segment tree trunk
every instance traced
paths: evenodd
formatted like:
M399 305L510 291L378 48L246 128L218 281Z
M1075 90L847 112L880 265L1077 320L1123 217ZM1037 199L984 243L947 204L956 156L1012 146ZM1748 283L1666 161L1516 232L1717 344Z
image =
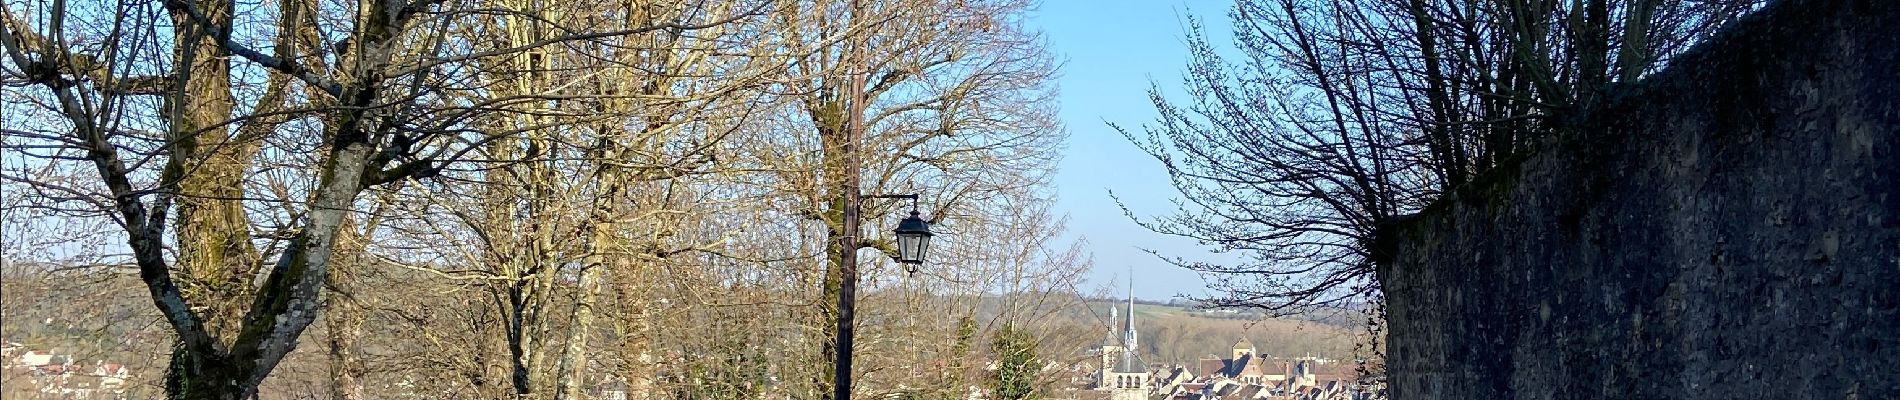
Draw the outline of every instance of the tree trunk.
M334 400L365 400L362 383L363 364L354 350L362 333L363 317L360 308L352 304L339 306L333 302L325 317L328 334L328 343L330 398Z
M225 348L237 335L252 284L250 279L259 261L249 236L249 225L239 199L243 197L243 177L256 150L254 144L234 143L225 124L235 107L230 84L229 52L211 39L217 34L174 8L176 76L182 85L179 95L168 99L167 119L171 122L170 138L173 153L164 173L178 182L175 227L176 266L180 274L177 282L183 299L198 306L193 313L218 348ZM243 384L249 374L235 369L225 354L209 354L182 344L174 346L165 376L166 391L170 399L237 399L247 391ZM213 25L230 26L232 19L231 3L215 1L196 1L194 5Z
M589 368L587 356L590 332L595 329L594 308L601 290L600 278L605 268L604 257L599 254L603 248L617 248L611 245L612 226L610 213L606 222L598 219L591 245L594 254L581 271L579 281L579 293L571 316L572 324L569 328L568 342L560 368L562 374L558 380L557 400L583 399L582 392L586 381L585 377Z
M823 149L820 173L828 189L820 189L819 196L824 207L820 217L826 225L826 261L821 268L820 295L817 302L817 324L834 323L838 317L839 309L836 301L842 291L842 278L845 259L843 246L845 210L850 204L841 190L844 175L841 171L843 162L840 152L842 136L842 106L833 101L825 104L823 109L814 111L814 120L819 123L819 136ZM814 397L828 398L834 389L838 351L838 332L834 329L821 329L825 333L820 341L820 357L817 361L819 374L814 377Z
M230 53L211 38L220 33L210 31L181 12L173 11L173 22L177 25L175 54L183 87L170 103L172 159L166 172L179 181L174 224L179 284L187 300L200 307L199 316L213 335L226 341L235 337L253 287L252 281L260 264L258 252L251 242L250 228L241 199L245 196L244 177L259 148L259 141L238 141L229 126L235 104L231 84ZM213 25L228 26L232 23L231 3L216 1L196 1L196 6Z
M164 377L164 383L167 400L243 400L245 393L253 391L255 387L246 387L246 372L237 370L234 364L223 358L212 355L202 355L189 351L180 346L175 346Z
M346 226L340 229L339 256L328 279L329 298L325 302L326 313L323 317L326 327L326 345L327 349L330 399L335 400L365 400L362 383L364 364L355 351L366 319L366 311L360 299L357 283L366 265L361 262L364 249L362 238L354 227ZM373 218L365 226L373 230L377 222Z

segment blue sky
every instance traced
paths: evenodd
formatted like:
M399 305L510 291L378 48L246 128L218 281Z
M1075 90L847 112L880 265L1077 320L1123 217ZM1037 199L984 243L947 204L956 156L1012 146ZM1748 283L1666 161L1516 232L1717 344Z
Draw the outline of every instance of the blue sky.
M1085 238L1096 262L1085 291L1109 285L1118 294L1124 291L1132 267L1138 298L1162 300L1181 294L1198 295L1206 292L1200 276L1168 264L1139 249L1150 248L1167 254L1206 258L1210 253L1187 240L1160 235L1143 229L1125 216L1109 195L1111 190L1140 215L1155 215L1172 211L1170 199L1177 195L1158 162L1147 156L1108 126L1112 122L1133 130L1154 120L1156 113L1146 94L1152 83L1178 98L1181 76L1186 60L1185 39L1188 15L1199 16L1216 40L1224 40L1230 0L1046 0L1030 21L1044 31L1054 52L1065 61L1060 78L1061 117L1070 136L1063 163L1055 180L1060 198L1055 211L1068 214L1070 237Z

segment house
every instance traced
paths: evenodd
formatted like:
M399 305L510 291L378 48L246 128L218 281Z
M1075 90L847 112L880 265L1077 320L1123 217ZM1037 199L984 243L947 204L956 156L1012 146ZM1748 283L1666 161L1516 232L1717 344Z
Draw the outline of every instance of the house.
M53 363L54 355L48 352L34 350L23 353L18 359L16 365L26 368L33 369L49 365Z
M599 399L606 400L627 400L630 386L623 378L613 377L600 384L598 388Z
M73 355L59 354L58 350L49 351L27 350L17 343L6 342L1 348L10 348L9 355L18 354L5 360L11 372L26 378L39 393L56 396L60 398L80 399L95 398L104 395L108 398L114 398L125 393L132 377L128 368L123 364L95 360L91 366L76 365Z
M0 341L0 362L11 362L16 354L24 350L24 345L20 343L9 341Z
M1160 379L1157 383L1155 392L1165 394L1177 391L1180 386L1193 381L1195 377L1186 366L1176 366L1171 368L1168 377Z
M123 391L127 382L131 377L128 370L123 364L111 363L105 363L96 361L92 375L99 378L98 389L112 391Z
M1194 377L1184 382L1163 381L1163 390L1157 392L1169 400L1281 400L1346 399L1360 397L1368 390L1354 382L1357 376L1354 365L1317 357L1275 358L1259 354L1256 347L1247 339L1241 338L1230 348L1229 359L1210 354L1181 369L1192 372Z
M1212 355L1207 356L1197 361L1198 375L1209 380L1218 379L1232 380L1245 384L1265 384L1285 379L1284 375L1278 375L1271 373L1278 370L1273 368L1268 359L1257 353L1256 348L1247 338L1240 338L1231 349L1231 358L1219 359Z

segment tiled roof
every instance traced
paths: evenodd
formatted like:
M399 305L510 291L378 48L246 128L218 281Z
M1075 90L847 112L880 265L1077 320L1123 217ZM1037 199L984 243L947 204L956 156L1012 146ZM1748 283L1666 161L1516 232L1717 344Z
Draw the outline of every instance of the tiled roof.
M1147 373L1146 364L1142 362L1138 354L1132 351L1126 351L1123 356L1119 358L1117 365L1113 368L1113 372L1118 373Z
M1204 358L1197 361L1197 369L1194 370L1197 377L1211 377L1220 374L1224 374L1227 369L1227 360Z
M1265 389L1263 386L1250 384L1243 387L1236 393L1236 398L1243 399L1250 399L1256 397L1261 391Z
M1250 374L1256 375L1259 374L1259 369L1254 365L1257 358L1251 354L1247 354L1237 359L1230 361L1226 373L1227 377L1237 377Z

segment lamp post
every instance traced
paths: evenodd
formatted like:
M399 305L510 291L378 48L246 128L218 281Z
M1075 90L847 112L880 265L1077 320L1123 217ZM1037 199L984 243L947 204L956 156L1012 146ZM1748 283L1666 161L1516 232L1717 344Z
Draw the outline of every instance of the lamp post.
M897 236L898 262L905 264L908 271L913 272L923 263L931 235L928 222L921 218L916 209L918 195L865 195L861 192L862 166L861 144L865 129L864 114L870 101L866 93L867 68L864 57L865 49L871 45L864 35L853 35L844 43L843 54L845 93L841 98L844 119L838 140L827 148L839 156L837 193L842 194L840 233L836 238L840 253L838 267L840 279L835 340L831 349L834 353L832 400L849 400L851 391L853 341L854 337L855 297L858 275L856 254L861 244L860 214L862 202L867 198L908 199L912 202L911 215L900 222L893 232ZM864 13L864 1L850 0L849 14L854 22Z
M834 364L833 400L846 400L850 398L851 388L851 375L854 333L855 294L858 278L856 255L859 243L857 219L863 199L908 199L912 201L912 208L909 216L901 221L893 232L896 237L898 254L895 260L905 265L908 271L914 273L923 262L933 233L929 231L929 223L921 217L916 207L917 194L899 195L854 195L857 201L849 202L846 212L848 230L844 238L845 243L840 259L841 278L839 292L836 334L836 356Z

